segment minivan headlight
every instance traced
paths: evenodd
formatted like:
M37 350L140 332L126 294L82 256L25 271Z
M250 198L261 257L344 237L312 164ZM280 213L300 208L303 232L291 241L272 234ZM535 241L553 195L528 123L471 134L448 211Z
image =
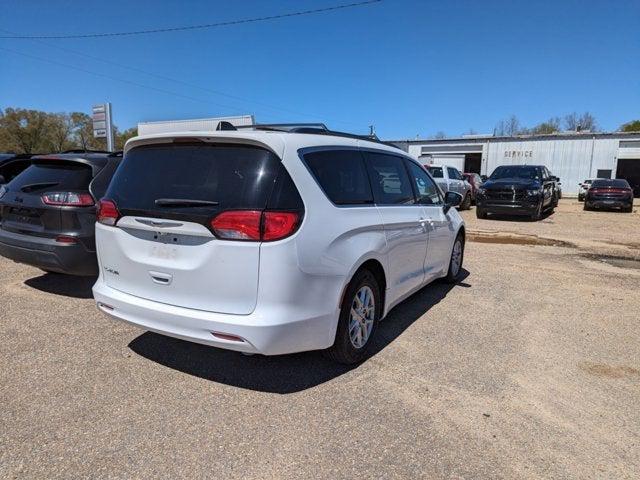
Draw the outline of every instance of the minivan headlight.
M477 193L481 195L484 195L486 193L486 189L482 187L480 187L477 189Z
M539 195L541 191L537 189L533 189L535 190L527 190L527 195L530 196L535 196Z

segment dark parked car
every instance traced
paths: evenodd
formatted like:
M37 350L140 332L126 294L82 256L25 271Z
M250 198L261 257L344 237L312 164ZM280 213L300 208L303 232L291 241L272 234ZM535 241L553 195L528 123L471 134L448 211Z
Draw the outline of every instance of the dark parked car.
M121 154L111 154L104 152L65 152L61 154L33 156L31 165L5 185L0 188L0 255L21 263L32 265L46 271L79 275L97 275L97 265L94 228L96 211L95 204L104 194L115 171L122 158Z
M472 203L476 204L475 202L477 191L481 185L482 185L483 181L480 175L476 173L463 173L464 178L471 186L471 195Z
M0 155L0 186L9 182L29 166L31 165L32 154L4 154L4 153Z
M486 218L487 214L525 215L534 220L541 219L543 211L552 211L558 204L556 188L556 177L552 176L545 166L521 165L506 165L497 167L491 175L477 191L476 202L476 213L478 218Z
M633 190L625 179L597 179L592 182L591 186L586 192L585 197L584 210L591 210L597 208L619 208L626 212L632 212L633 208Z

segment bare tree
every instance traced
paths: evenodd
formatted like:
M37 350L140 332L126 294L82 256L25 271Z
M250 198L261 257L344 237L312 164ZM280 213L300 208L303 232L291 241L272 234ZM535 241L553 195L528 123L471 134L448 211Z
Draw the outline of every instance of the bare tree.
M517 135L521 132L520 123L518 119L515 115L511 115L505 122L505 135L509 136L513 136Z
M574 113L569 114L564 117L564 125L566 130L575 131L587 130L588 131L597 131L597 123L595 117L589 112L584 112L582 115L578 115L575 111Z
M436 139L446 139L447 137L446 133L442 131L439 131L431 138Z

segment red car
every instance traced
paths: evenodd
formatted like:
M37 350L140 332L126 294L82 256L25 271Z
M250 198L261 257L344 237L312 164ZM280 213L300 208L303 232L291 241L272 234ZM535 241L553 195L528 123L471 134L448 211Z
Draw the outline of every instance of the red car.
M481 176L476 173L463 173L464 178L471 186L472 203L476 204L475 203L476 192L483 182Z

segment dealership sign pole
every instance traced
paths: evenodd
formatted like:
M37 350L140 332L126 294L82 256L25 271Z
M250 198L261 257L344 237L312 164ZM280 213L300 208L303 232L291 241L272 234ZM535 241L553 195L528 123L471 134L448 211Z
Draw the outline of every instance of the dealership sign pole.
M106 138L107 144L107 149L110 153L114 151L114 135L111 110L111 102L106 103L93 106L92 110L93 130L93 134L95 138Z

